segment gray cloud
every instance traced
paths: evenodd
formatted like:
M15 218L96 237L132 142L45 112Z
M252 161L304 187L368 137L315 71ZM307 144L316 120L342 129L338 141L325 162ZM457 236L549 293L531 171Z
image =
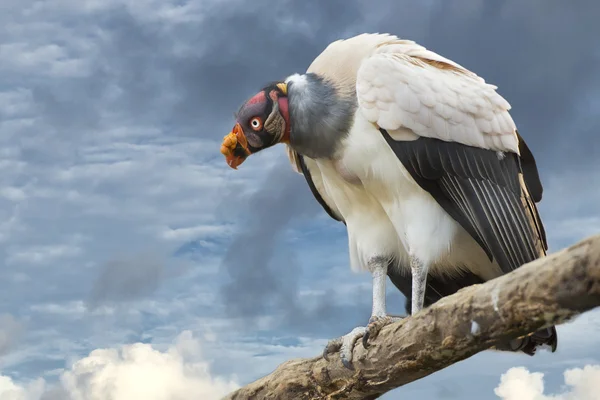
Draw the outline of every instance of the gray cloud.
M9 353L16 346L20 339L24 331L24 325L16 319L10 314L0 314L0 356Z
M295 221L313 217L318 211L318 205L302 187L301 178L289 169L284 169L278 166L268 173L262 186L252 195L245 200L239 231L235 234L226 250L222 265L230 278L221 291L228 314L233 317L242 319L246 324L268 311L282 313L286 322L302 320L302 310L298 301L298 278L302 272L302 267L297 263L293 248L285 246L284 255L276 251L284 244L283 237L290 224Z
M113 259L101 266L97 277L94 282L88 304L92 310L101 304L136 300L150 295L157 289L165 274L165 259L153 253L145 253L132 256L117 258Z
M360 23L361 15L358 3L339 0L324 2L316 0L278 2L275 6L272 1L258 0L250 7L241 6L215 10L206 20L201 29L187 37L199 38L208 32L213 33L211 40L202 42L202 57L178 62L173 69L178 91L184 95L175 110L178 116L185 117L193 123L201 123L208 118L216 125L225 122L229 125L232 114L246 97L259 90L261 85L276 79L281 79L293 73L305 70L314 57L329 40L337 39L336 27L349 26ZM209 130L206 134L213 135Z

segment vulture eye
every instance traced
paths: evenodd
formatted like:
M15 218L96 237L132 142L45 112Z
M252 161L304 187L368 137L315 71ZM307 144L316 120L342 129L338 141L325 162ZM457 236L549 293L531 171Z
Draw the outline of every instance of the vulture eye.
M250 125L254 131L260 131L262 128L262 121L259 117L255 117L250 120Z

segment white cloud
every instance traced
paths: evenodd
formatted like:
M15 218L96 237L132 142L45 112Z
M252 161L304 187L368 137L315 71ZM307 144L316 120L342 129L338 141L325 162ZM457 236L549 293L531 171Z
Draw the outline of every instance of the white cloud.
M163 229L159 236L160 237L166 240L184 241L208 237L214 238L223 236L231 233L233 230L230 226L224 225L208 225L199 225L190 227L178 228L173 228L167 227Z
M564 372L565 386L561 392L553 395L544 393L544 388L543 373L536 372L532 373L523 367L512 368L502 375L500 384L494 391L497 396L504 400L597 400L600 392L600 365L587 365L582 368L569 369Z
M44 392L45 385L45 381L41 378L28 383L21 385L16 384L10 377L0 375L0 400L39 400Z
M137 343L116 348L98 349L93 351L87 356L77 361L67 370L61 373L57 387L51 387L42 377L28 384L17 384L10 377L0 376L0 400L40 400L45 392L62 393L61 400L126 400L135 399L158 400L180 400L195 398L210 400L220 398L240 386L235 381L212 376L208 364L202 357L200 342L194 338L190 331L185 331L177 337L175 342L163 352L148 344Z

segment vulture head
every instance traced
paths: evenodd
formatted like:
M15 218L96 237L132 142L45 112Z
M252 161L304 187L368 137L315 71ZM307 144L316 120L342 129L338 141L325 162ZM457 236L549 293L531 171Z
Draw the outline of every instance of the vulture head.
M224 137L221 147L221 152L226 158L227 164L235 170L250 155L281 142L285 143L289 142L289 133L290 129L288 108L287 85L281 82L268 85L245 102L236 114L236 122L231 132Z
M277 82L267 86L244 103L236 114L236 122L231 132L225 136L221 146L221 151L230 167L236 169L249 155L279 143L285 143L298 153L314 159L331 157L335 152L341 139L347 135L351 127L356 107L356 97L353 85L346 82L346 86L325 79L314 73L293 74L283 82Z

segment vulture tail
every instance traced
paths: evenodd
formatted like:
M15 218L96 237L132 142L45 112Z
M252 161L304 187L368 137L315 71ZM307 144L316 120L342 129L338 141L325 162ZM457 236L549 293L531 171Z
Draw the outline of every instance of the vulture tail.
M426 307L436 302L442 298L453 294L463 288L476 284L480 284L485 282L481 277L469 272L465 272L461 277L444 278L428 275L424 306ZM495 346L495 350L515 352L522 352L528 355L533 356L538 348L549 346L552 352L556 350L558 339L556 330L554 326L539 330L531 335L500 343ZM407 314L411 314L412 280L410 274L404 274L400 272L409 270L391 264L388 269L388 275L391 281L406 298L405 310Z
M540 348L549 347L552 352L556 351L558 339L556 329L554 326L542 329L528 336L512 340L507 343L502 343L496 346L496 350L509 351L521 351L526 354L531 356L535 355L537 349Z

